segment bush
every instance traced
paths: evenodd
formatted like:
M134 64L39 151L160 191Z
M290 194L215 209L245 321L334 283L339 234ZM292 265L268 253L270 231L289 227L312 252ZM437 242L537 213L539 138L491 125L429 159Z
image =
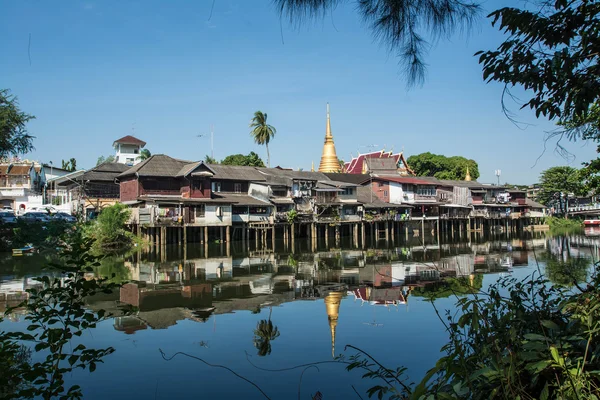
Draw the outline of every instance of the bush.
M97 219L86 227L87 236L95 240L96 245L103 249L112 249L127 248L131 246L135 238L135 236L125 228L130 216L130 211L128 207L120 203L117 203L112 206L106 207L102 210Z

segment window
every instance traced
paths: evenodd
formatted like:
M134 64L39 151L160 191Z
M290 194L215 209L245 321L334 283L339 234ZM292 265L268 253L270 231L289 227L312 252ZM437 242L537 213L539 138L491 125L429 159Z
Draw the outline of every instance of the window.
M202 181L198 180L193 180L192 185L192 189L194 190L201 191L202 189Z
M344 195L353 195L354 191L354 188L345 188L341 194Z
M212 191L215 192L221 192L221 183L219 182L213 182L212 185Z
M384 192L384 197L387 197L388 195L388 191L384 191L383 194Z
M139 149L137 148L135 149L134 149L133 153L135 154L139 154Z
M234 192L237 193L241 193L242 189L242 187L241 183L234 183Z
M383 187L384 185L384 183L382 182L378 182L378 187Z
M197 205L195 208L195 216L198 217L204 217L205 215L205 205L203 204L201 205Z
M423 196L434 196L436 195L436 191L435 187L431 186L426 186L421 185L417 186L417 194Z

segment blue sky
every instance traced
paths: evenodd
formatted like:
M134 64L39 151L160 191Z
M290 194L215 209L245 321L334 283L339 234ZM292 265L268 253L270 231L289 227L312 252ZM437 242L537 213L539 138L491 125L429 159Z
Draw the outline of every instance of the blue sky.
M501 85L483 83L475 51L495 48L502 38L483 17L469 36L457 35L448 41L439 41L427 55L428 73L424 86L408 90L395 57L375 41L350 2L337 8L332 15L298 29L280 18L269 0L216 0L211 16L212 1L48 1L3 2L0 17L0 87L11 89L19 97L21 108L37 117L29 129L37 137L31 159L60 164L61 159L77 158L79 167L92 167L100 155L112 154L112 141L130 133L146 141L151 152L195 161L210 153L210 139L196 137L214 125L214 154L219 160L229 154L256 151L266 160L266 150L254 144L249 135L248 123L256 109L266 112L279 133L271 144L272 165L309 169L313 160L318 167L325 129L326 101L331 104L332 128L339 158L347 159L371 145L404 151L407 156L427 151L447 155L460 155L477 160L481 173L480 182L495 182L494 169L502 169L502 182L534 183L543 169L569 163L553 151L555 143L549 143L545 154L535 163L544 150L544 134L554 126L526 111L517 112L518 119L531 124L524 130L511 123L501 111ZM582 162L596 157L594 146L576 143L566 146L577 157L570 164L578 167ZM485 11L502 7L508 3L492 1L484 4Z

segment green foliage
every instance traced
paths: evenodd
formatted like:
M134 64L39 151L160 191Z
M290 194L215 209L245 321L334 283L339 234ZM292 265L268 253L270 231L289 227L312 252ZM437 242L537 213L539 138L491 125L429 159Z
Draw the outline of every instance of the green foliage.
M78 227L63 221L57 220L52 220L46 223L34 223L17 220L16 224L4 225L0 224L0 236L3 238L0 241L0 251L8 251L12 248L22 247L29 244L39 248L55 248L63 244L73 234L77 231Z
M579 233L583 231L583 225L581 220L575 219L568 219L559 217L549 216L545 218L545 223L550 226L550 233L553 235L562 235L570 233Z
M360 17L364 20L376 39L398 57L403 71L407 76L409 85L423 83L425 76L425 55L429 50L431 45L424 38L430 37L434 40L443 37L450 38L457 29L462 30L470 28L473 21L479 14L479 5L473 2L452 0L424 2L412 0L362 0L356 2L356 9ZM341 1L337 0L275 0L275 4L282 17L286 16L293 22L302 22L308 18L314 18L323 17L331 13Z
M268 145L270 141L276 134L276 129L271 125L267 124L267 113L263 113L262 111L256 111L253 118L250 123L249 127L252 128L250 134L253 138L256 143L260 145L265 145L267 152L267 166L270 167L270 155Z
M473 160L470 160L460 156L456 156L448 157L441 155L434 154L427 152L416 155L412 155L407 159L407 163L417 176L431 176L439 179L456 180L464 180L466 176L467 168L472 179L476 180L480 176L477 163Z
M143 161L151 157L152 154L151 153L148 149L143 149L140 151L140 155L138 157L139 160Z
M71 159L67 161L63 160L62 159L62 163L61 168L72 172L72 171L76 171L76 160L75 158L71 158Z
M218 164L219 162L214 158L208 155L206 155L204 161L207 164Z
M257 327L254 331L254 336L253 343L258 352L257 354L260 356L265 356L271 354L271 342L280 336L280 332L276 326L274 326L270 318L267 320L262 320L257 323Z
M543 171L540 176L540 191L538 195L538 201L548 206L555 198L555 195L561 193L568 194L572 193L577 196L586 194L586 188L581 179L579 171L575 168L568 166L559 166L555 167L552 167Z
M254 152L250 152L248 155L238 154L230 155L226 157L221 162L222 165L231 165L246 166L263 167L265 166L261 158Z
M418 384L405 384L404 368L392 369L385 367L363 351L351 357L347 369L360 368L369 370L363 377L377 380L378 384L368 390L369 396L419 400L448 399L481 400L491 399L597 399L600 391L600 307L599 274L595 272L584 286L576 285L571 288L555 285L538 274L519 280L511 277L502 278L485 292L480 291L473 296L457 297L458 313L448 310L444 317L438 314L449 335L449 341L442 349L444 355ZM571 275L572 284L582 278L583 264L577 265L575 276ZM341 356L338 361L346 362Z
M483 282L483 274L475 274L472 283L468 277L449 278L427 284L421 287L416 287L411 291L411 296L424 298L432 301L441 298L446 298L452 296L459 296L477 293L482 288Z
M295 209L291 209L293 210L288 211L287 216L287 220L289 224L295 223L296 222L298 218L298 214L296 210Z
M30 298L15 307L27 310L25 320L30 322L26 332L0 332L0 365L4 367L0 376L0 385L7 389L2 398L37 398L50 399L59 397L65 399L82 398L80 386L65 387L64 377L79 368L93 372L104 357L112 353L114 348L97 349L89 348L82 344L72 347L72 339L80 336L88 329L95 328L97 323L108 317L103 310L95 312L88 309L86 299L98 293L110 293L119 286L108 282L107 278L89 279L88 275L98 264L98 258L90 253L92 241L75 234L61 253L62 263L50 263L49 268L59 272L61 277L46 276L34 279L42 286L26 290ZM27 356L19 356L18 342L34 345L33 349L36 354L33 361ZM11 308L6 312L10 314L15 308Z
M0 159L12 155L19 155L33 150L33 141L34 137L30 135L26 127L27 123L36 118L33 116L20 111L17 99L8 89L0 89Z
M600 3L594 1L576 0L569 2L565 1L545 2L533 7L532 11L508 7L502 8L491 13L492 24L510 36L494 51L478 52L480 62L483 66L483 78L488 81L494 81L506 84L505 90L513 86L520 86L526 90L526 94L531 96L522 107L533 109L538 117L542 115L550 119L557 119L561 122L573 121L577 123L585 119L592 112L592 108L600 99L600 71L597 67L599 58L600 37L597 33L600 29ZM582 130L567 130L567 134L570 139L581 137ZM598 128L591 135L598 136Z
M130 247L135 239L134 235L125 228L130 216L130 211L128 207L121 203L117 203L111 206L103 208L97 219L86 227L86 232L87 236L94 239L97 246L103 249L109 249L126 248Z
M110 162L110 163L114 162L115 158L113 155L110 155L106 157L102 156L100 156L97 160L96 166L97 166L105 162Z
M568 287L572 287L577 284L587 281L591 264L591 260L581 257L572 257L567 253L558 257L555 256L548 251L547 252L537 255L538 260L542 261L545 266L545 275L549 281L556 285Z

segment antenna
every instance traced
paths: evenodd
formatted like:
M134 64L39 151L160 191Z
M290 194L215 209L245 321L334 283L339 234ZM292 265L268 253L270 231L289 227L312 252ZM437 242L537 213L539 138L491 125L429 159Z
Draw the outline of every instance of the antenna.
M215 159L214 158L214 127L212 123L210 127L211 141L211 158Z

